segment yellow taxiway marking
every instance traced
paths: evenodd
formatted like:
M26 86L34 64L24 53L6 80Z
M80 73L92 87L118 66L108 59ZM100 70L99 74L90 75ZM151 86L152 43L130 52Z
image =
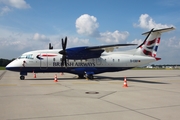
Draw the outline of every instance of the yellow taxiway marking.
M29 84L32 86L50 86L57 85L61 85L59 84Z
M18 86L15 84L0 84L0 86Z
M113 82L109 82L107 83L118 84L122 84L124 82L120 81L115 81Z

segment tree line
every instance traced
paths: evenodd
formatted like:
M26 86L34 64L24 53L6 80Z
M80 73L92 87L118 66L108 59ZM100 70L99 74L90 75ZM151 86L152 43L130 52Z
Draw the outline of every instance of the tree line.
M4 67L12 61L15 59L10 60L1 58L0 59L0 66Z

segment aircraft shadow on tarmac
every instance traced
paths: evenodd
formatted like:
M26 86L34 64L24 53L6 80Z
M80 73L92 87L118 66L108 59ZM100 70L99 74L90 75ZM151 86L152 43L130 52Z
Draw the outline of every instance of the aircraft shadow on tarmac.
M157 77L158 78L162 78L173 77L178 77L176 76L144 76L144 77L142 76L140 77L127 77L127 81L134 82L144 83L155 84L170 84L168 83L155 81ZM96 82L101 81L123 81L124 79L124 77L117 77L101 76L94 76L94 79L91 81L98 81ZM74 76L75 77L62 77L64 76L58 78L59 81L74 80L85 80L85 78L83 79L78 79L78 78ZM54 78L33 78L29 79L30 78L24 80L54 80ZM154 79L153 81L147 80L145 79L147 78L154 78Z
M155 81L157 77L158 78L173 77L175 76L145 76L143 77L129 77L125 78L128 80L126 81L136 82L143 83L158 84L170 84L168 83ZM119 81L123 81L124 79L124 77L110 77L100 76L96 76L99 82L100 81L116 81L114 80ZM146 80L146 78L154 78L155 80L154 81ZM140 79L142 80L139 80Z
M61 81L72 80L84 80L82 79L78 79L77 77L67 77L65 78L61 77L56 78ZM24 80L54 80L54 78L27 78ZM85 77L84 79L85 80Z

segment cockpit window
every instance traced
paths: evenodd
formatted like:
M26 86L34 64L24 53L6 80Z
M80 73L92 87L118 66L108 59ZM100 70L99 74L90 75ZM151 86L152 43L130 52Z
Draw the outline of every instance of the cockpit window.
M19 57L17 58L20 59L33 59L33 54L25 54L27 55L22 55Z

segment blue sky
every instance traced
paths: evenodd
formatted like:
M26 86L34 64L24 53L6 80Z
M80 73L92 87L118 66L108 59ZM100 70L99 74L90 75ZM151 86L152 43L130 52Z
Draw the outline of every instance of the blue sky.
M179 32L180 20L179 13L180 15L180 2L177 0L153 0L149 1L139 0L104 0L102 1L92 0L25 0L0 0L0 58L12 59L17 57L23 53L28 51L42 49L47 49L50 42L57 49L61 48L61 43L60 39L68 35L68 47L100 45L122 43L135 43L140 44L144 40L145 36L140 35L153 28L161 28L174 26L176 30L171 32L162 34L161 41L157 55L157 56L162 58L162 60L153 64L180 64L180 36ZM128 49L124 47L118 50L123 50ZM136 47L130 47L129 49Z

